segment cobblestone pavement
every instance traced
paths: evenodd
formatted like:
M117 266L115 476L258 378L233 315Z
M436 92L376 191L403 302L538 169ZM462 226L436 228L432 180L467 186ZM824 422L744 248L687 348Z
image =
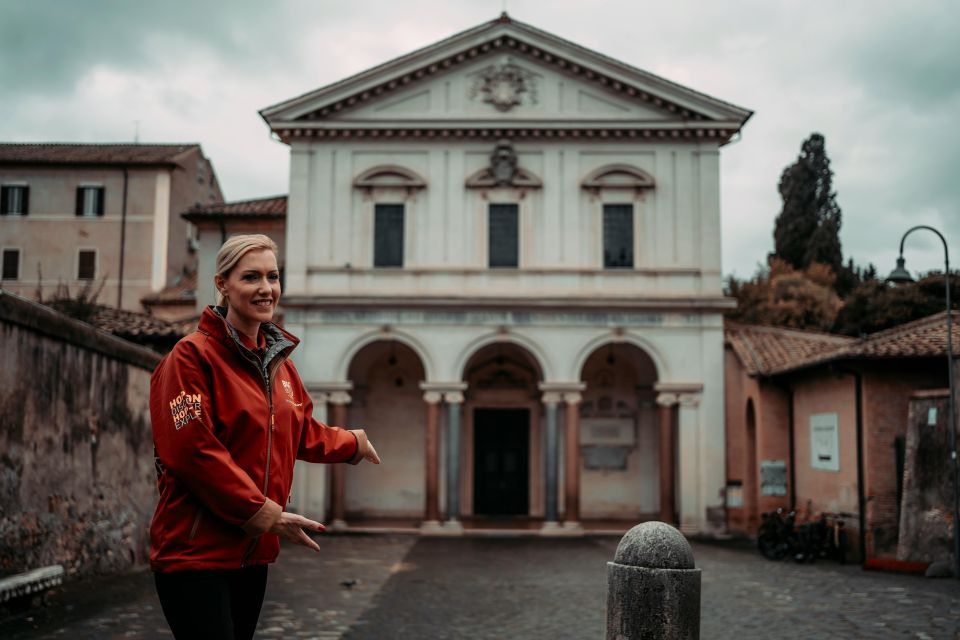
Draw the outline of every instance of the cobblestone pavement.
M322 536L320 555L298 547L286 547L271 572L257 638L426 638L602 638L605 618L606 562L612 558L618 538L419 538L412 536ZM874 638L960 639L960 582L871 572L823 561L813 566L763 560L754 550L726 544L694 543L694 556L703 573L701 637L707 640ZM118 578L69 584L51 597L48 606L0 622L0 637L11 640L42 638L169 638L148 571Z

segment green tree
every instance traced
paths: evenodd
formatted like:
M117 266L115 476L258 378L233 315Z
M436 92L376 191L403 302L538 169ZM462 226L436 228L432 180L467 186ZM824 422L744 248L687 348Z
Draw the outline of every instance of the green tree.
M843 259L839 235L841 223L841 211L836 201L836 194L832 190L832 172L826 152L824 135L814 133L804 141L800 154L795 162L784 169L779 184L779 190L783 203L782 210L776 219L774 231L774 251L772 256L784 261L795 269L803 270L815 262L829 266L834 274L839 274L843 268Z
M874 269L872 278L866 279L855 287L847 297L833 327L833 332L854 336L865 335L937 313L945 310L945 285L943 272L930 272L915 282L893 286L876 279ZM952 301L960 297L960 276L952 272L950 279Z

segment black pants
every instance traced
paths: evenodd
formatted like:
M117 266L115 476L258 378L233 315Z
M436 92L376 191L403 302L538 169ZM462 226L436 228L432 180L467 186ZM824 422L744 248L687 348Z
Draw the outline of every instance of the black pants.
M164 614L176 640L250 640L254 635L264 596L267 578L267 565L259 565L233 570L204 570L163 573L155 572L155 584Z

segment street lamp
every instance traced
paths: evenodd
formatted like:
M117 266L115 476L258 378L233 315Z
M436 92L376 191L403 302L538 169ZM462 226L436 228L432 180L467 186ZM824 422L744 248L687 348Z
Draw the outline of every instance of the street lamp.
M950 275L948 245L943 235L935 228L925 225L918 225L907 230L902 237L897 265L887 278L888 282L901 283L913 282L913 279L905 268L903 254L904 243L908 235L914 231L921 229L929 230L938 236L944 246L945 264L944 276L945 280L947 347L949 397L948 402L948 425L954 481L953 510L953 576L960 580L960 464L957 453L957 441L955 417L955 389L952 340L952 316L950 294Z

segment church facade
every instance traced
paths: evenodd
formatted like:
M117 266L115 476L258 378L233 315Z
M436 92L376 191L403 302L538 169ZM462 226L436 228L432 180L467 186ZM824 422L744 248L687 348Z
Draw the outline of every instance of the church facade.
M724 526L723 311L733 303L722 296L720 249L720 149L743 128L751 112L622 63L505 16L331 85L262 110L262 117L291 150L285 253L284 322L304 342L294 357L317 406L317 416L332 423L366 428L384 461L379 466L299 468L293 506L347 528L375 518L413 521L425 531L458 532L465 523L525 523L546 533L577 532L594 522L655 519L676 523L685 532L709 532Z

